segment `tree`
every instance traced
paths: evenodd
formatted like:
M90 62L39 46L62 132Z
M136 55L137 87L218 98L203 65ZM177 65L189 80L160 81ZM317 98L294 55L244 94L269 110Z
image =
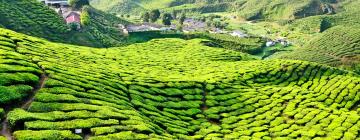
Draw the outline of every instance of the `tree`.
M171 14L167 13L165 13L164 15L163 13L162 19L162 23L165 25L171 25L171 22L172 18Z
M89 25L91 21L91 20L88 10L87 9L89 8L84 7L81 14L80 18L81 20L81 24L84 26Z
M150 13L149 12L145 12L142 17L144 23L145 22L149 22L150 20Z
M182 13L179 19L179 22L182 26L186 18L186 16L183 12L183 15Z
M331 22L326 19L325 19L321 21L320 28L320 32L323 32L328 29L331 28L332 24Z
M151 22L153 22L157 21L160 17L160 11L157 9L153 10L150 12L150 18Z
M72 31L77 31L79 28L79 24L77 23L70 23L69 26Z
M177 19L177 13L174 9L174 11L172 11L172 17L173 19Z
M74 8L77 9L79 9L86 5L89 5L89 0L67 0L69 1L69 5Z

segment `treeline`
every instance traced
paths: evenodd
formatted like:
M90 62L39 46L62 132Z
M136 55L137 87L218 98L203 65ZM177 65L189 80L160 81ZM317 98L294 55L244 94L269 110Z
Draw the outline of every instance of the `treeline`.
M149 12L145 12L141 17L142 17L143 22L155 22L161 18L162 23L165 25L171 25L172 20L179 20L179 23L182 25L186 18L186 17L185 13L181 13L179 16L178 13L173 11L174 12L170 13L165 12L161 13L162 12L158 9L156 9Z

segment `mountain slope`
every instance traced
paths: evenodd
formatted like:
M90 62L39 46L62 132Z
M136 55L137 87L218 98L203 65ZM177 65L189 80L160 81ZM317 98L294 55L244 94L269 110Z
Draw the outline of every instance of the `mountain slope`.
M34 100L25 100L30 103L28 107L21 102L19 106L7 108L4 112L11 128L16 139L81 139L85 137L92 140L103 139L246 139L252 138L261 139L283 138L287 139L306 138L355 139L358 135L359 126L357 122L360 117L358 108L360 97L360 77L350 72L307 62L283 60L271 60L267 61L257 60L246 54L219 48L213 48L202 45L200 39L189 40L175 39L156 39L146 43L134 44L126 47L103 49L92 48L53 43L7 30L1 29L0 36L0 57L1 73L17 76L19 78L7 78L0 83L0 88L8 95L14 95L11 100L0 100L3 108L10 102L23 101L27 94L34 95ZM83 129L83 135L74 134L74 129Z

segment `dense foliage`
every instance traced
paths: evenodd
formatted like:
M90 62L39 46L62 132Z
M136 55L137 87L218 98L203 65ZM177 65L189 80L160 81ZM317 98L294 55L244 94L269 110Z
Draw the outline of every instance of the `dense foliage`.
M89 1L90 0L67 0L69 1L69 5L76 9L81 9L82 7L90 4Z
M243 53L219 48L213 48L202 45L203 39L184 40L180 39L156 39L145 43L141 43L119 48L100 49L53 43L1 29L0 61L3 74L11 74L15 77L1 82L6 89L23 85L33 87L39 80L41 74L46 73L48 77L45 82L45 86L36 93L35 99L28 110L16 108L8 112L7 117L12 128L16 128L13 134L16 139L80 139L86 137L92 140L101 139L260 139L282 138L287 139L306 138L355 139L358 135L360 117L358 107L360 87L360 77L350 72L307 62L280 60L261 61ZM82 129L85 134L79 135L74 133L74 129ZM21 90L20 94L25 94L30 91ZM13 94L12 90L3 93Z

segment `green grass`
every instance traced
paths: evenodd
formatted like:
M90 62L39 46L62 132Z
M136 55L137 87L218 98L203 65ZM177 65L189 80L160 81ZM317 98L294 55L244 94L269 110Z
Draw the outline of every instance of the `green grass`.
M50 76L45 82L45 86L38 91L33 102L28 110L17 108L9 112L8 117L10 126L17 129L13 134L16 139L83 139L80 135L73 134L74 129L82 129L89 132L90 139L250 139L266 139L281 138L290 139L305 138L352 139L357 137L359 128L359 104L360 80L359 76L351 72L314 63L292 60L259 60L248 54L222 48L215 48L206 46L202 43L205 39L194 39L186 40L173 38L157 39L124 47L104 48L93 48L54 43L6 30L2 28L0 34L2 43L0 62L7 62L8 67L1 67L0 73L31 73L39 77L39 68L33 67L38 65ZM20 83L27 80L37 80L31 76L20 76ZM10 45L16 39L21 47ZM24 68L18 68L21 62ZM16 87L20 85L7 85Z

